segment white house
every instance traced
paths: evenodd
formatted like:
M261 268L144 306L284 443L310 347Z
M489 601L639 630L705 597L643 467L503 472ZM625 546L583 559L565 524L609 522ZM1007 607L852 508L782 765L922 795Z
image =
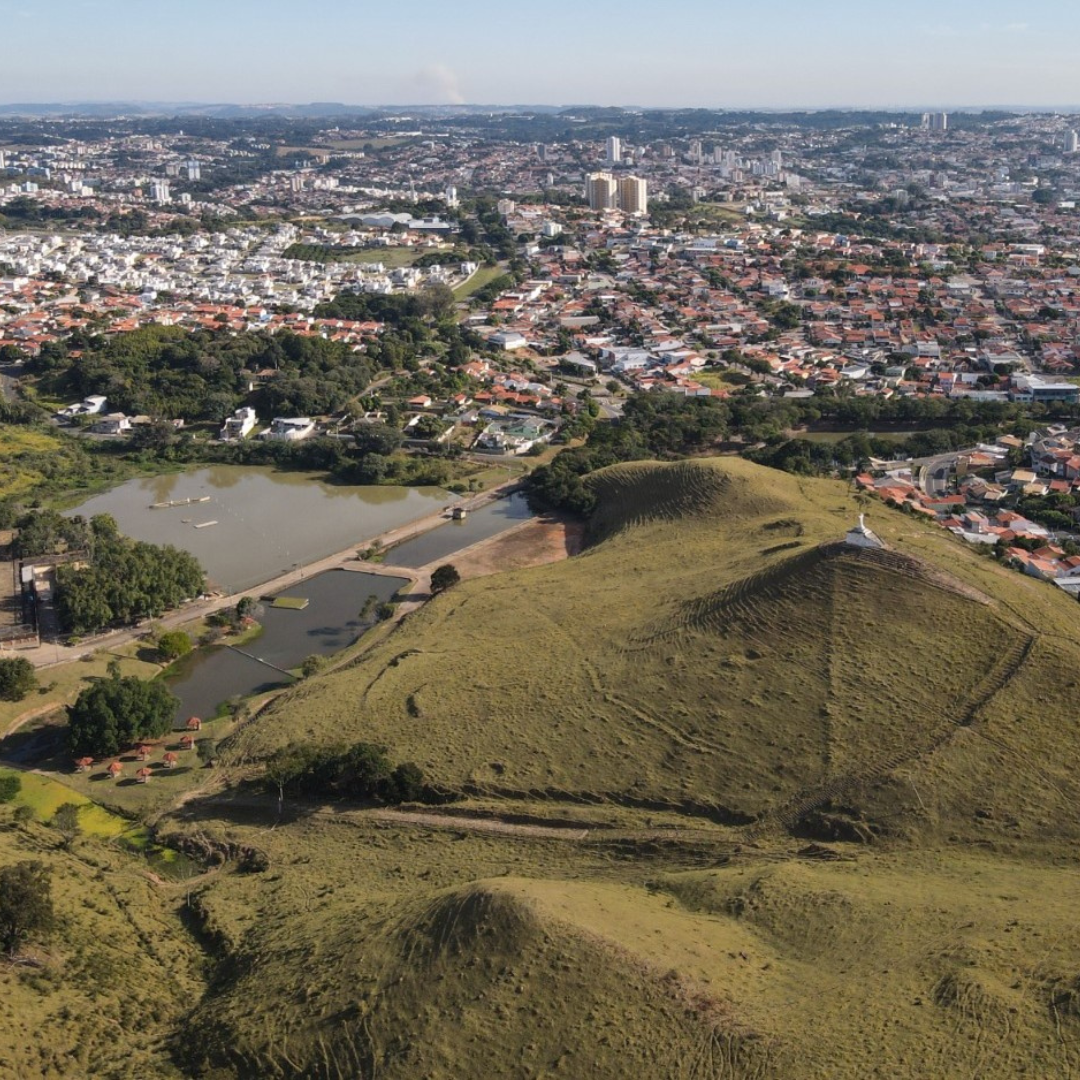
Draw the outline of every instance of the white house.
M265 438L286 441L299 441L311 437L315 432L315 422L311 419L306 417L290 418L278 418L273 419L271 428L263 434Z
M92 432L96 434L117 436L129 434L132 429L132 420L121 412L101 417L91 428Z
M257 416L255 410L250 407L242 407L234 412L232 416L226 419L218 437L223 441L232 441L241 440L247 437L257 424Z
M528 343L524 335L520 333L512 331L500 331L492 335L489 339L490 343L507 351L511 351L526 347Z
M77 416L96 415L103 411L107 401L107 397L100 395L93 395L86 398L82 402L68 406L58 412L57 416L68 418Z

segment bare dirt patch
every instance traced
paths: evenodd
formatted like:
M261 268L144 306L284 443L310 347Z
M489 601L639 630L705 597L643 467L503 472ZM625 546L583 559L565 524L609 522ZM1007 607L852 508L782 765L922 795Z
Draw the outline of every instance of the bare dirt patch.
M582 549L584 527L582 523L555 516L545 516L522 526L453 558L453 564L463 578L472 578L557 562L577 553Z

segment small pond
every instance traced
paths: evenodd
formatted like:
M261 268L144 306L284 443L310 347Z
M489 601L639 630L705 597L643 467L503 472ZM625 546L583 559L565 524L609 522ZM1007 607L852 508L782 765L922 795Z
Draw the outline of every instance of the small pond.
M224 646L198 650L176 666L169 678L170 689L181 699L176 716L180 724L193 715L206 719L213 716L222 703L235 696L250 696L292 683L286 671L297 666L310 654L331 655L350 645L375 622L374 610L360 617L369 596L376 596L378 602L390 600L408 579L346 570L334 570L303 580L277 595L305 599L309 602L303 610L275 608L265 601L256 615L264 630L258 638L236 648Z

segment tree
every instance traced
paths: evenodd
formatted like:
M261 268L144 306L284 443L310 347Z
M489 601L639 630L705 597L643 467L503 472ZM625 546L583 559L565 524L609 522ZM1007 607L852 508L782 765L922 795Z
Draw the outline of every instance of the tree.
M35 670L31 662L24 657L0 659L0 700L20 702L38 686Z
M436 569L431 575L431 595L436 595L454 586L460 582L460 574L452 564L444 564Z
M0 803L5 803L12 802L18 795L21 789L21 778L15 773L8 773L10 774L0 775Z
M318 673L326 665L326 658L318 654L311 654L304 659L301 665L301 673L304 678L310 677Z
M22 941L32 936L45 937L51 929L55 920L51 890L50 870L39 861L24 861L0 868L0 946L9 955L14 955Z
M80 808L76 803L68 802L58 807L50 823L52 828L56 829L61 835L64 847L69 847L81 831L80 818Z
M74 705L68 707L68 744L72 753L78 756L106 756L115 754L144 740L159 737L171 729L179 701L161 681L143 681L135 677L121 677L118 672L111 672L108 678L97 680L80 693Z
M214 764L218 755L218 750L216 742L210 738L202 738L197 741L196 746L197 753L200 760L206 767L212 767Z
M191 636L181 629L162 633L157 639L157 651L164 660L169 661L175 660L189 653L193 648Z

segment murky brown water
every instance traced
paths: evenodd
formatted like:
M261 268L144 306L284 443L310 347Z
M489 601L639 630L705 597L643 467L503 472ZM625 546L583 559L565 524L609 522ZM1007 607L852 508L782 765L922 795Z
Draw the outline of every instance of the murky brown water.
M231 592L241 591L353 545L360 545L383 532L434 513L455 501L453 496L438 488L339 486L325 483L316 475L245 466L217 466L179 474L129 481L70 510L87 517L100 513L112 514L124 535L158 544L170 543L197 556L212 584ZM153 510L151 504L207 497L209 501Z

